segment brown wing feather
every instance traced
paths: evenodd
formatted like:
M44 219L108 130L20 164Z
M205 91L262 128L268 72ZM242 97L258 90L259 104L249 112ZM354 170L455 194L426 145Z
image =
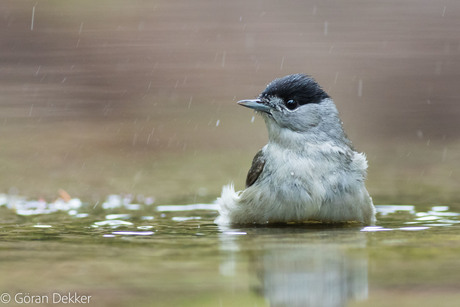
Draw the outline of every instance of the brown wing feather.
M261 149L255 156L252 162L251 168L250 169L247 175L246 182L246 187L249 187L254 184L255 181L257 180L263 169L265 164L265 160Z

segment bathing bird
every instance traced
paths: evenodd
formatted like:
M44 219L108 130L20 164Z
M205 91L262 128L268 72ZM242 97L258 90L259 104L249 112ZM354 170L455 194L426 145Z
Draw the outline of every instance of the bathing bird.
M222 194L217 200L219 214L215 223L229 225L310 222L334 223L355 222L370 225L375 223L375 209L371 198L365 186L367 171L367 161L364 154L356 152L346 135L336 107L332 99L311 76L303 74L293 74L272 81L256 99L237 101L239 105L255 110L264 119L268 132L268 142L255 156L247 176L245 190L236 192L232 183L223 187Z

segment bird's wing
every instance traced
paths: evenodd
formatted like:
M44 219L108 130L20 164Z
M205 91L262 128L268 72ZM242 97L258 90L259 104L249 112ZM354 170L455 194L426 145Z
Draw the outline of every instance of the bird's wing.
M255 156L252 162L252 165L247 175L246 183L246 187L249 187L254 184L255 181L257 180L263 169L265 164L265 159L263 155L262 150L260 150Z

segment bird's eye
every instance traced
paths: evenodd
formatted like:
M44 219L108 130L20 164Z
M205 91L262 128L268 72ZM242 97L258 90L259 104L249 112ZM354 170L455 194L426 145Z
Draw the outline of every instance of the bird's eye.
M297 108L298 105L296 101L291 99L292 100L288 100L286 103L286 107L290 110L293 110Z

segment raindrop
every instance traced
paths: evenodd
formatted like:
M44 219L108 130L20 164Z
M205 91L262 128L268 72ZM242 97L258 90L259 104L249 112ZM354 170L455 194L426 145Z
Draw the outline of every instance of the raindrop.
M283 56L281 60L280 69L281 70L283 70L284 60L285 62L285 57Z
M216 126L217 128L220 124L220 120L217 120L216 122Z
M327 36L328 34L328 23L326 20L324 23L324 35Z
M99 204L99 201L97 201L93 207L94 210Z
M35 4L32 9L31 23L30 30L33 31L34 29L34 22L35 8L37 4Z
M154 133L155 129L156 128L152 128L152 130L150 134L148 135L147 140L147 144L151 143L150 142L150 140Z
M255 119L255 116L252 116L251 121L251 123L254 123Z
M78 34L81 35L83 27L83 22L81 22Z

